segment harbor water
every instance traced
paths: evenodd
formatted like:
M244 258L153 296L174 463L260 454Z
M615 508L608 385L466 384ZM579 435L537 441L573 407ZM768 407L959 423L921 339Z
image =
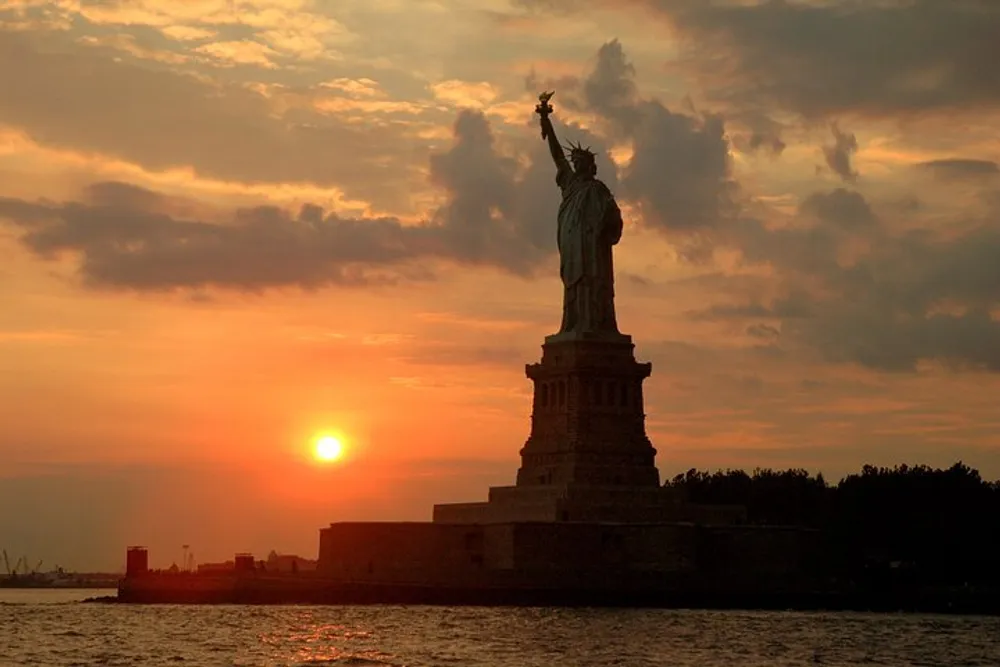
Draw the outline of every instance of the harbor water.
M114 590L0 590L0 666L218 665L249 666L310 665L510 667L591 665L740 667L810 665L1000 665L1000 618L888 614L582 609L363 606L347 607L268 606L152 606L82 603L83 598L113 594Z

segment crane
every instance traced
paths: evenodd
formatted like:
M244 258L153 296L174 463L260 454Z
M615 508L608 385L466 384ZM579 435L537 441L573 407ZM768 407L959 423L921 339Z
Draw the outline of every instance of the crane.
M10 576L12 573L8 555L6 549L2 549L2 553L5 566L7 575Z

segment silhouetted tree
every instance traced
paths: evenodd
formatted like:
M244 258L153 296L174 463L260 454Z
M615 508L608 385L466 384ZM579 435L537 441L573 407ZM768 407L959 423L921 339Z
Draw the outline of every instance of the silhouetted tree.
M731 504L746 506L750 523L777 525L796 525L819 526L823 520L828 502L829 489L821 475L812 478L807 471L799 469L780 472L759 468L754 470L752 476L741 470L729 470L712 473L690 470L685 474L676 476L666 485L681 491L686 499L691 503L724 505Z
M736 504L745 506L750 523L770 525L797 525L823 529L830 560L841 573L853 578L864 578L874 571L892 570L905 573L929 584L963 585L978 582L1000 582L1000 481L985 482L977 471L960 462L947 469L933 469L924 465L880 468L866 464L859 473L846 476L837 486L829 486L821 475L812 476L801 468L784 471L756 468L752 474L737 470L702 472L693 469L665 483L694 504Z

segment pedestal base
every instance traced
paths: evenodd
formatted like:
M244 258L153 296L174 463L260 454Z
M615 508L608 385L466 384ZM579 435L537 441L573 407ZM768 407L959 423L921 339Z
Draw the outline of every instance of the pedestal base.
M530 436L521 451L522 464L517 474L516 486L490 488L488 502L438 505L434 509L435 523L577 522L650 523L679 520L679 502L671 492L660 487L654 449L645 433L642 388L642 381L651 374L651 363L636 363L629 335L564 333L546 337L541 363L526 365L526 374L535 386Z
M526 374L535 384L531 433L521 451L522 463L517 476L517 486L577 485L585 486L659 487L659 476L654 461L656 452L645 433L642 382L651 372L651 364L635 362L631 337L620 334L559 334L546 338L541 363L526 365Z
M599 333L589 332L562 332L555 334L547 335L544 340L545 345L570 342L592 342L618 344L632 344L631 336L617 332L603 332Z

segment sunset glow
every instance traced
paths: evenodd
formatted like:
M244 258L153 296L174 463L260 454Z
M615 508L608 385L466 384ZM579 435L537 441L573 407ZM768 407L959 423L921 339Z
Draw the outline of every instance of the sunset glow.
M316 459L325 462L333 462L342 458L344 452L343 443L339 438L329 435L318 437L315 444L314 452Z
M187 543L205 562L231 559L234 550L314 553L316 527L345 520L427 521L432 504L484 499L487 487L513 484L531 423L533 385L524 375L560 324L564 297L556 230L561 194L535 109L541 91L555 90L552 120L562 143L581 142L597 154L597 173L621 207L625 227L613 255L616 323L653 370L641 394L661 480L695 469L803 468L835 480L866 465L969 463L989 479L1000 477L1000 262L1000 100L991 47L1000 31L1000 2L945 2L590 0L579 4L534 0L296 0L73 2L0 1L0 547L81 571L118 568L124 539L164 555Z

